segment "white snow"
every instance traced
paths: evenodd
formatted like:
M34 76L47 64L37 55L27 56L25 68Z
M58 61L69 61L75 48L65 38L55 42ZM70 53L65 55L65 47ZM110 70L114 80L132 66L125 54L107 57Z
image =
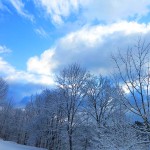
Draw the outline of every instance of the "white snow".
M47 150L45 149L39 148L28 146L18 144L14 142L0 140L0 150Z

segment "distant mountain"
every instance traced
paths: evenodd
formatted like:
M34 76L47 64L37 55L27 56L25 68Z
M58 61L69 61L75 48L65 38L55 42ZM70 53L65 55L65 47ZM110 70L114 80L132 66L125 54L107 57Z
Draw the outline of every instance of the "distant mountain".
M17 107L21 108L25 107L28 102L29 102L31 97L29 96L25 96L27 97L22 98L22 100L17 103L16 104Z

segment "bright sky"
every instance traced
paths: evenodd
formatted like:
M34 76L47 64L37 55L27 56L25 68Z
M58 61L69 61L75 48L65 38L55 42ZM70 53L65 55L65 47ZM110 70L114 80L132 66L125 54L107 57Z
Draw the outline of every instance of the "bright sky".
M119 48L123 51L127 49L127 47L134 44L138 36L141 36L148 39L150 34L150 0L70 0L0 0L0 75L7 79L10 85L10 92L18 100L26 95L30 95L32 91L37 91L46 85L47 86L53 85L53 77L55 73L65 66L71 63L76 62L80 63L80 64L93 72L98 72L105 75L110 73L113 67L110 55L116 52Z

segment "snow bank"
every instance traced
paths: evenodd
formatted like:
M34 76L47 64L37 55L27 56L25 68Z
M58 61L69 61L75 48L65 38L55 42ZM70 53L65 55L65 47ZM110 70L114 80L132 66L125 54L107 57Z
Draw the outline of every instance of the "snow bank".
M0 150L47 150L45 149L39 148L28 146L18 144L14 142L0 140Z

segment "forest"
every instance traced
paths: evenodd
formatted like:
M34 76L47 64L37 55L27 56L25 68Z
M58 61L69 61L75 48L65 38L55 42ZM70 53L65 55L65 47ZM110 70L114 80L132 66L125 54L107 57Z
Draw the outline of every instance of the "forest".
M9 84L4 78L0 78L0 138L4 140L14 141L20 144L45 148L49 150L143 150L150 150L150 65L149 57L150 55L150 44L139 41L135 47L129 48L126 52L120 53L119 51L117 56L112 55L112 61L115 65L113 74L107 77L101 74L94 74L77 63L73 63L61 69L55 78L56 86L49 89L48 88L37 94L31 95L30 100L24 108L18 108L14 106L7 96L8 92Z

